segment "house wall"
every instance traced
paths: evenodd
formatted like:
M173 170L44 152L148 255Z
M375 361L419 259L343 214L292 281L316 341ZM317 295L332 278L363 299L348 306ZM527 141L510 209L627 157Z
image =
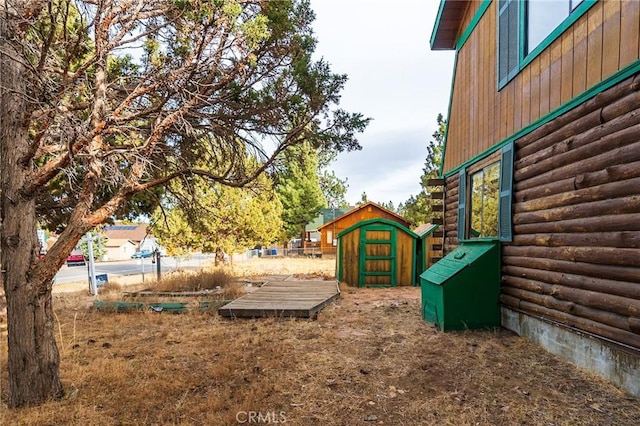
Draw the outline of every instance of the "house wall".
M125 260L130 259L136 250L135 244L126 244L116 247L106 247L104 257L103 255L103 260L108 261Z
M559 107L621 69L640 58L640 3L633 1L608 0L598 2L530 63L512 80L498 92L497 86L496 67L497 1L492 2L463 46L458 52L447 134L447 140L443 172L450 171ZM465 30L478 10L480 2L471 2L460 31Z
M479 166L474 157L487 161L481 154L522 130L515 140L513 207L513 241L502 246L502 293L500 298L504 326L541 344L549 350L604 376L637 395L637 368L640 351L640 151L640 76L637 72L640 41L640 2L599 1L498 93L496 79L496 0L492 3L458 55L445 158L445 253L453 250L458 243L458 167L464 164L468 171ZM610 82L604 91L599 85L604 79ZM592 95L582 97L591 88Z
M503 246L503 284L501 302L505 305L533 315L542 316L609 339L640 349L640 217L640 73L602 93L592 102L583 104L536 131L516 141L516 158L514 174L513 243Z

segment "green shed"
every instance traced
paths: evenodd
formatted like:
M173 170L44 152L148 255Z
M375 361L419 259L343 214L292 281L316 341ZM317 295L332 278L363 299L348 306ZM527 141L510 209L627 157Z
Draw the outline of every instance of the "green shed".
M416 285L416 244L419 236L399 223L391 220L380 218L374 218L359 222L339 233L338 238L337 274L338 280L352 286L367 287L388 287L404 285Z
M500 243L495 241L476 241L464 243L426 270L420 277L422 296L422 315L424 320L435 324L443 331L496 327L500 325L500 312L499 303L501 266L500 261Z
M439 225L427 224L418 227L412 230L418 235L416 254L416 283L420 284L420 275L434 263L441 259L443 245L442 230L439 230Z

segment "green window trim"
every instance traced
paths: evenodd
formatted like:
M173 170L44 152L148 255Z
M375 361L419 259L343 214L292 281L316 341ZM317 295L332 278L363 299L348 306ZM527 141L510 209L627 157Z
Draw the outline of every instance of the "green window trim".
M502 147L500 161L498 226L498 235L495 237L473 238L467 237L467 225L470 221L469 217L470 211L467 207L469 200L468 188L467 182L469 178L466 168L460 169L459 174L458 216L457 237L459 242L465 242L482 240L485 241L493 241L498 240L502 242L509 242L513 240L512 207L513 172L514 160L514 144L511 142Z
M466 169L462 168L459 173L458 200L458 218L457 235L458 241L464 240L466 235L466 227L467 219L466 214L467 194L466 188L467 176Z
M498 237L501 242L511 242L513 239L512 224L512 198L513 178L514 156L514 143L511 142L502 148L500 167L499 202L498 219Z
M520 64L521 69L523 69L529 64L541 53L547 48L593 6L597 3L598 0L585 0L575 8L559 26L546 37L543 40L539 45L535 47L532 51L525 55L526 29L526 14L524 10L521 14L521 37L522 41L520 54L522 58Z

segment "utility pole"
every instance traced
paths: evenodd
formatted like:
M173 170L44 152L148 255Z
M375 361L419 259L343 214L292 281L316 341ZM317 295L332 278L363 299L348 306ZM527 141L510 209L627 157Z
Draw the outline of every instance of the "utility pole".
M155 256L156 269L157 281L161 281L161 256L160 249L156 248L153 255Z
M93 249L93 237L91 233L92 232L88 232L85 237L87 241L87 248L89 260L88 266L89 272L90 289L93 296L97 296L98 293L97 286L95 268Z

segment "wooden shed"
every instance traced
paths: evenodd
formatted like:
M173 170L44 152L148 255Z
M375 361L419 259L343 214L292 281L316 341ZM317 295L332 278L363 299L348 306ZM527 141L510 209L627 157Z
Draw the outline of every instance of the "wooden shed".
M432 224L424 224L414 229L413 231L418 237L416 249L416 273L417 277L416 282L419 282L419 276L433 264L442 258L443 243L442 232L438 225Z
M353 286L366 287L388 287L404 285L416 285L416 247L418 235L399 223L394 221L382 218L375 218L359 222L339 233L338 238L337 275L339 281Z
M318 227L320 233L321 249L323 255L330 254L336 254L337 240L340 233L346 229L351 227L361 221L374 218L381 218L396 222L405 227L409 227L409 223L401 216L374 203L369 201L353 209Z

